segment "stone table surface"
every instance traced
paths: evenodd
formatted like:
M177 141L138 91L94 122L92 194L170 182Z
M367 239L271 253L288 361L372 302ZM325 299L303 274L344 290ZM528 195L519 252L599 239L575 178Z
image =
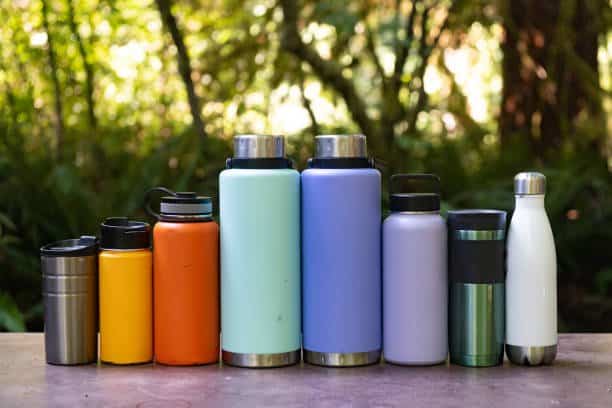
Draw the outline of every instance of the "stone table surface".
M311 406L334 407L389 407L393 406L428 407L612 407L612 334L565 334L560 336L558 356L554 366L529 368L514 366L505 361L503 366L488 368L466 368L447 364L430 367L403 367L384 364L359 368L322 368L303 364L287 368L254 370L215 365L192 367L171 367L156 365L117 366L99 365L65 367L46 365L44 358L43 335L39 333L26 334L0 334L0 407L22 406L27 407L52 406L81 407L177 407L214 406L233 407L272 406L295 407Z

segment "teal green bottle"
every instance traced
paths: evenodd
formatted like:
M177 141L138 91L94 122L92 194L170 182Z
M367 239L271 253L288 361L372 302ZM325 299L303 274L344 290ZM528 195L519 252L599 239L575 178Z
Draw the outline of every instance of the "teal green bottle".
M284 136L253 135L241 135L234 138L234 157L227 160L227 169L221 172L219 180L220 200L221 292L222 358L225 364L246 367L275 367L295 364L300 360L301 340L300 212L300 176L285 156Z

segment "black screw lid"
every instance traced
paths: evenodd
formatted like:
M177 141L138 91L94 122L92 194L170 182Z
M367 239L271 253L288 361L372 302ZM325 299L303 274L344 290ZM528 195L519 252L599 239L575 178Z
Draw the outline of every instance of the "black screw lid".
M101 224L100 245L100 249L115 249L119 250L140 249L150 248L150 227L148 223L137 221L131 221L126 217L112 217L107 219Z
M479 209L470 209L466 210L457 210L448 212L448 222L449 230L505 230L506 226L506 212L501 210Z
M95 255L98 250L98 242L96 237L92 236L81 236L80 238L63 240L48 244L40 248L41 256L54 257L74 257Z
M440 180L438 176L431 174L396 174L391 177L390 186L390 210L393 212L431 212L440 210Z

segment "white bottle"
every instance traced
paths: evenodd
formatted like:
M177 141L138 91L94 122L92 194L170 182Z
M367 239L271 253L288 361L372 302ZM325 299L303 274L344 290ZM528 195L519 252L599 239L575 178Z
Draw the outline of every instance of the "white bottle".
M543 174L532 172L523 172L514 177L515 200L515 209L509 228L507 244L506 311L506 353L510 361L516 364L527 365L551 364L554 359L557 351L557 270L555 246L553 235L544 205L544 197L546 186L546 179Z

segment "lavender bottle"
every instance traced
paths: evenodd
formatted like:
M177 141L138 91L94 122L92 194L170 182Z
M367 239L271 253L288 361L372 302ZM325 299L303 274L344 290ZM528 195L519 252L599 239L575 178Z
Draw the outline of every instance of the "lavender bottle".
M387 362L406 365L431 365L445 362L448 352L447 302L448 296L447 263L447 234L446 223L440 215L439 177L427 174L398 174L391 177L390 194L390 215L383 223L383 327L384 357Z

